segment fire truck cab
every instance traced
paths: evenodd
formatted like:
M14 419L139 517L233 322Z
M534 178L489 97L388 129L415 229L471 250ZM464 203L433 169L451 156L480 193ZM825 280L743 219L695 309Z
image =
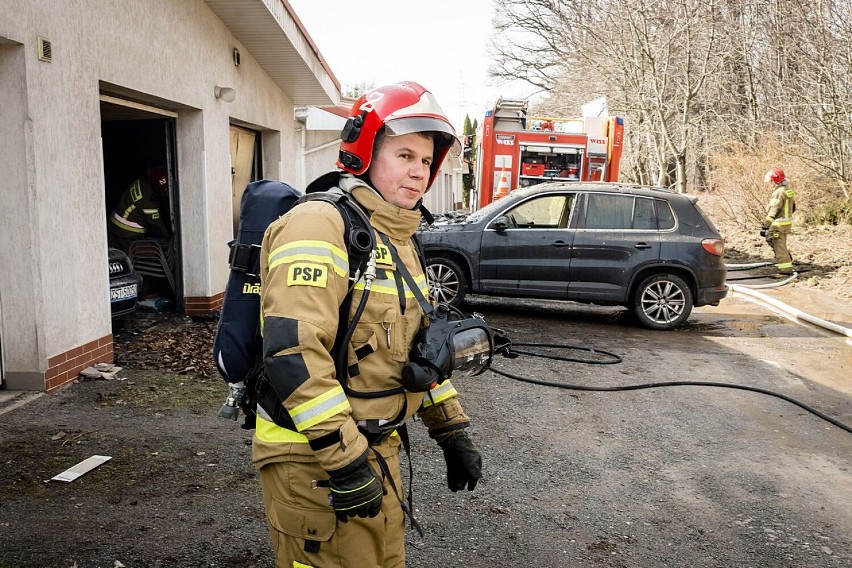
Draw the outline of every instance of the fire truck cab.
M617 181L623 142L623 119L619 117L556 118L527 116L527 101L500 98L493 109L487 112L476 138L476 170L474 192L471 202L473 209L480 208L506 195L513 189L550 181Z

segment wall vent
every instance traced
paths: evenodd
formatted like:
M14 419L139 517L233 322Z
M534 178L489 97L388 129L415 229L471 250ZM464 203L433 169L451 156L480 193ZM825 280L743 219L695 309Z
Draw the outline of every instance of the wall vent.
M48 63L52 62L52 45L50 40L46 38L39 36L38 39L38 59L41 61L48 62Z

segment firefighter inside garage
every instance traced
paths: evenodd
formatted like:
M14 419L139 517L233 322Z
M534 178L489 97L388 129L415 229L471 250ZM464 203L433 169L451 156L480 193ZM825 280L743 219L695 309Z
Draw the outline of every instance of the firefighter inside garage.
M140 307L161 311L178 309L178 267L176 235L177 219L175 172L167 165L175 163L171 153L174 148L174 119L106 102L101 102L101 130L103 149L107 233L111 236L109 247L122 249L127 254L136 272L142 276L142 287L137 293ZM144 232L132 239L116 238L118 227L114 227L114 214L130 219L132 224L144 225ZM133 223L133 213L124 214L131 208L144 208L145 222ZM151 196L147 196L146 189L150 189ZM161 183L165 177L165 188Z

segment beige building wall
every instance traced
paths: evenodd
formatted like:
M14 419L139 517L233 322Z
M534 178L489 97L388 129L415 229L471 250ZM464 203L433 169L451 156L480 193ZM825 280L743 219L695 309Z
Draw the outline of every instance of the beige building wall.
M75 377L80 365L97 360L113 360L107 265L106 215L100 108L102 95L132 100L175 113L183 296L214 301L223 292L228 274L226 243L232 238L229 128L232 123L262 132L264 178L288 180L299 175L299 143L295 130L293 104L267 66L262 66L219 16L226 9L266 10L265 24L279 27L281 43L299 31L281 0L237 0L230 2L194 0L81 0L74 2L33 2L29 0L0 0L0 195L3 205L0 219L0 342L6 388L53 389ZM339 88L327 88L337 82L327 76L311 78L326 89L310 103L331 105L339 100ZM235 88L236 99L229 103L214 97L214 86ZM39 61L39 36L50 40L52 62ZM309 75L323 68L313 59L302 65ZM309 41L302 39L295 51L309 51ZM242 52L239 68L234 64L233 49Z

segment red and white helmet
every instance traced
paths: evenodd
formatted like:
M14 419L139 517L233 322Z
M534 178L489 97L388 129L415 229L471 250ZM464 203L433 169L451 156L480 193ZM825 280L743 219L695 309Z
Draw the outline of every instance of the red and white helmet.
M153 166L146 169L146 175L149 183L153 189L159 193L163 193L168 190L168 170L162 166Z
M388 136L396 136L419 132L435 132L434 140L435 144L433 160L430 169L430 177L427 188L431 186L447 154L452 151L455 157L461 153L461 145L452 126L430 91L415 82L400 82L371 90L357 99L353 105L341 134L341 143L337 166L353 174L363 174L370 166L376 136L383 126Z
M782 169L775 167L769 169L766 173L764 177L764 182L770 182L777 184L785 180L785 175Z

